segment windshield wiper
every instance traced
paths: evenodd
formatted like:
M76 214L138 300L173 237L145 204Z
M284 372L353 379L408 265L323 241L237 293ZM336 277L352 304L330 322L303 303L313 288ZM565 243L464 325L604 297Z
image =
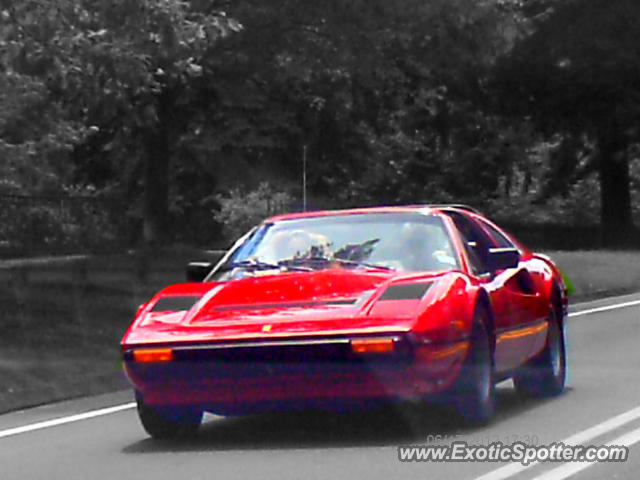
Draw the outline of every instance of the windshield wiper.
M312 270L311 266L312 267L324 266L330 263L332 260L331 258L318 256L312 257L301 257L288 259L279 261L278 264L288 269L295 269ZM309 266L306 269L305 266Z
M341 266L362 267L385 270L389 271L394 270L394 268L384 265L340 258L332 258L315 256L317 257L302 257L280 261L279 264L289 268L304 265L308 265L317 268L321 268L336 263L340 264Z
M237 268L251 271L254 270L283 270L310 271L311 268L290 264L289 261L281 261L276 264L255 260L245 260L237 262L233 262L224 266L220 271L228 271Z
M276 264L273 264L256 260L245 260L237 262L232 262L222 267L221 270L226 271L231 270L236 268L240 268L248 270L260 270L281 269L280 265Z
M343 265L347 265L357 267L364 267L368 268L386 270L388 271L395 270L395 268L384 265L353 260L344 259L336 258L332 260L338 262Z

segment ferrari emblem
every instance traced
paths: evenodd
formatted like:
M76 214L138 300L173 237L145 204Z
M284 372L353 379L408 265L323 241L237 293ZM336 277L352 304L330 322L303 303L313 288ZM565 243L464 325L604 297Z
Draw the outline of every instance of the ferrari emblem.
M262 327L262 332L270 332L272 328L272 325L268 324Z

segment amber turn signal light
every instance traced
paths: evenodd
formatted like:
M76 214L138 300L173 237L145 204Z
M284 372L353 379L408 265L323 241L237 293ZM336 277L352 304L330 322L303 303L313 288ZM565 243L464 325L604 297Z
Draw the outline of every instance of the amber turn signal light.
M353 352L358 354L379 353L388 353L393 351L395 347L393 338L371 338L369 339L355 339L351 340L351 348Z
M173 353L171 349L167 348L161 349L142 349L133 351L133 360L137 362L165 362L173 360Z

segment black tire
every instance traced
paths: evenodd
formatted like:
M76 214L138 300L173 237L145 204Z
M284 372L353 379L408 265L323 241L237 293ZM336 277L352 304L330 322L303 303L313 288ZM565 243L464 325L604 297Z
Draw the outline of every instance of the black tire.
M559 395L564 390L566 378L566 348L563 328L558 319L555 310L551 308L548 320L547 341L544 349L535 357L517 371L513 378L514 384L518 392L526 396L541 397L547 397Z
M136 398L138 414L142 425L147 433L152 437L156 439L163 439L182 438L190 436L196 432L202 421L203 413L201 410L193 409L182 407L153 407L145 403L140 393L136 391Z
M486 313L480 309L476 314L471 334L471 345L455 385L455 406L460 416L465 422L475 425L486 424L494 414L495 406L494 363L491 342L485 321Z

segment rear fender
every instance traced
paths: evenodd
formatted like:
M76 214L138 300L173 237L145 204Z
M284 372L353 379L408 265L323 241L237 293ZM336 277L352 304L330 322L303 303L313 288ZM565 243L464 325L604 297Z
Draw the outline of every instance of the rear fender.
M543 263L545 268L541 269L542 278L544 283L543 292L549 304L553 305L560 320L562 323L568 312L568 290L565 284L562 273L549 257L541 254L534 254L534 258L539 260Z

